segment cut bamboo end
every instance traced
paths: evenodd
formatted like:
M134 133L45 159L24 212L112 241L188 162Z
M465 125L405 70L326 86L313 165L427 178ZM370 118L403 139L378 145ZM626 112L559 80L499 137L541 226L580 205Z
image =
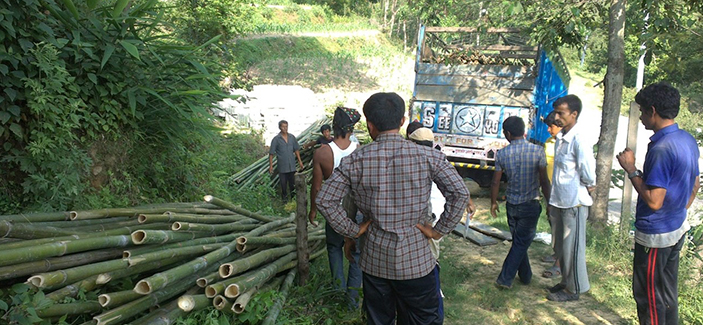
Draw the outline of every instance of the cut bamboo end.
M246 306L246 304L238 303L234 303L232 307L232 311L237 314L241 314L244 310Z
M214 198L212 195L205 195L204 197L204 201L208 203L211 203Z
M122 256L123 258L127 258L131 257L132 253L130 252L132 251L126 250L124 252L123 250Z
M181 229L182 229L183 226L181 222L175 222L171 225L171 229L174 231L177 231Z
M148 281L142 280L137 283L133 291L139 294L144 295L150 294L152 292L152 288Z
M217 295L213 300L213 306L218 310L223 310L230 304L225 297L221 295Z
M205 278L198 278L196 281L196 285L199 287L203 288L207 287L209 281Z
M76 220L78 216L78 215L77 211L69 211L69 219L72 220Z
M211 285L208 285L205 289L205 293L206 297L211 298L213 298L218 294L216 289Z
M139 223L141 224L146 222L148 218L147 217L147 216L143 214L139 214L137 218Z
M226 278L231 276L232 274L233 269L231 263L221 264L218 270L218 273L221 278Z
M139 244L143 244L146 238L146 232L145 232L141 230L137 230L131 234L131 238L134 244L139 245Z
M244 253L245 252L247 248L246 245L244 245L236 244L235 246L236 250L240 253Z
M240 295L239 285L237 284L231 284L225 288L224 293L225 297L230 298L235 298Z
M109 282L112 278L109 274L105 273L101 274L100 273L96 279L96 284L105 284Z
M193 297L189 295L185 295L180 297L179 296L177 303L179 308L184 311L188 312L192 311L195 307L195 301Z
M110 302L110 298L109 295L103 294L102 294L98 296L98 300L99 304L103 307L107 307Z
M44 277L40 275L36 275L31 277L26 282L36 287L40 288L44 286L46 282L45 281Z
M236 240L237 244L245 245L247 242L247 238L243 236L242 237L238 237Z

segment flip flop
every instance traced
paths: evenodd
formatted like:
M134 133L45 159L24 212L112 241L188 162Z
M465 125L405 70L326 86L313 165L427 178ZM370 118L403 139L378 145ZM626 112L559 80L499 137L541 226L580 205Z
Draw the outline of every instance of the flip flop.
M557 292L551 293L547 296L547 299L552 301L561 302L574 301L579 300L579 294L575 293L570 293L565 290L562 290Z
M549 278L553 278L561 275L560 267L553 265L551 268L547 269L542 273L542 277Z

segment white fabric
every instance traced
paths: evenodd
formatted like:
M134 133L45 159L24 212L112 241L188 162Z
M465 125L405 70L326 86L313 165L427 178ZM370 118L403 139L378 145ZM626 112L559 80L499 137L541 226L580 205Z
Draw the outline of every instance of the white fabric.
M443 195L434 182L433 181L431 191L429 208L434 215L435 218L431 221L433 226L439 221L439 217L442 213L444 211L444 207L446 200ZM429 238L430 249L435 259L438 259L440 255L440 243L441 239L437 240Z
M358 144L354 142L351 142L349 146L345 149L340 149L333 141L328 144L332 150L333 154L334 164L334 170L338 167L340 163L342 158L347 156L353 152L357 147Z
M586 142L582 133L585 132L578 123L566 134L559 133L556 137L553 178L552 183L552 190L550 200L550 204L559 208L570 208L580 206L592 206L593 200L588 192L587 187L595 186L596 179L595 172L595 159L593 153L593 144Z

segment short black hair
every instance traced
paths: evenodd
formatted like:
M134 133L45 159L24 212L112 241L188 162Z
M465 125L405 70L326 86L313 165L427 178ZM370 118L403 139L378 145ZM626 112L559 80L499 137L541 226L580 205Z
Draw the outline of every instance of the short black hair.
M673 119L678 115L680 107L680 95L677 89L666 82L660 82L649 85L638 92L635 97L635 101L644 111L651 112L653 106L656 110L658 115L665 119Z
M406 129L406 137L409 137L412 133L418 129L423 127L422 123L418 121L414 121L410 123L409 123Z
M364 104L363 109L364 114L368 122L372 123L376 128L380 132L391 130L399 128L404 114L405 106L404 100L397 94L392 92L388 93L379 92L372 95L368 98Z
M330 130L331 132L331 128L329 124L325 124L320 127L320 131L321 133L327 130Z
M515 116L511 116L504 120L503 125L503 130L509 132L510 132L511 136L515 137L519 136L523 136L525 132L525 124L521 117Z
M278 123L279 130L281 128L282 124L287 124L289 123L285 120L280 120Z
M571 94L557 99L553 104L554 109L555 108L563 104L567 104L568 109L572 112L576 111L578 114L576 118L578 119L580 117L582 108L582 103L579 97L575 95Z
M544 119L543 122L548 126L557 125L555 126L562 127L559 122L556 121L556 113L555 111L551 111Z

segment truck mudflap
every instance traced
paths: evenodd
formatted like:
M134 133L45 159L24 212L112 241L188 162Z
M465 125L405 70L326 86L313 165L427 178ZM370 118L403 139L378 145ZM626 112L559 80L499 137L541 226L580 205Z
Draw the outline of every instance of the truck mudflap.
M478 169L480 170L495 171L495 166L469 163L457 162L450 162L453 166L461 168Z

